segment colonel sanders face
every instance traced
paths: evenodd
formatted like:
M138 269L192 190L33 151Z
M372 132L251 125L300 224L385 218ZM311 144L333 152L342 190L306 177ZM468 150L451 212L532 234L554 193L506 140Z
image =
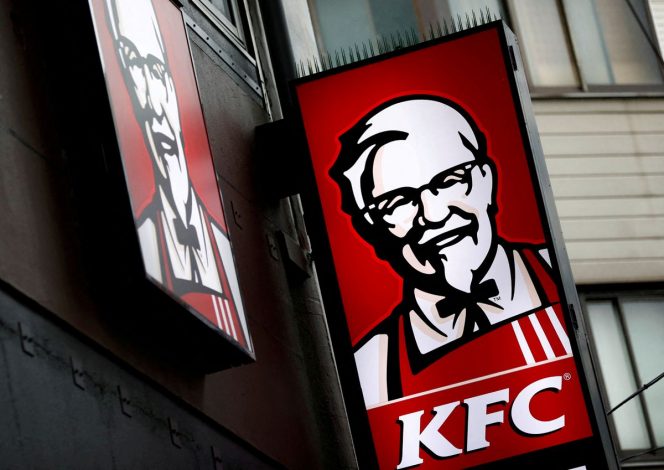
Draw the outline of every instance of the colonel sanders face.
M484 137L466 113L454 104L436 97L401 98L370 114L341 139L347 148L349 139L354 140L356 153L354 161L348 168L336 168L331 172L339 182L341 176L348 181L340 186L351 191L355 209L354 224L377 249L378 254L385 258L406 278L417 279L435 290L444 290L450 287L469 293L473 281L478 282L486 269L495 244L494 227L494 173L492 164L487 158Z
M173 79L167 61L163 41L152 4L150 0L108 0L107 9L111 18L111 26L126 85L131 97L136 117L142 129L147 147L152 157L157 180L166 191L166 195L182 215L184 204L188 197L190 187L183 145L179 111Z

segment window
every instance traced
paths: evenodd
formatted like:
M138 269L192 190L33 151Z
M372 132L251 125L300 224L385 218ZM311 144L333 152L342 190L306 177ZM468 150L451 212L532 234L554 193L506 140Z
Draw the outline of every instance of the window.
M600 372L608 408L613 409L642 386L654 380L664 372L664 294L636 293L619 294L585 294L585 311L589 322L591 341ZM609 417L615 441L624 459L644 451L664 447L664 380L660 380L615 410ZM640 460L664 460L664 453L658 452L644 454Z
M243 50L247 50L252 55L251 42L250 42L247 35L248 27L245 15L243 14L245 6L242 0L191 0L219 29L225 33L228 38Z
M643 0L539 0L535 2L507 1L515 30L521 39L522 51L526 61L531 88L554 87L599 91L614 90L618 87L651 87L664 85L662 63L655 37L651 30L647 2Z
M416 33L421 37L428 37L431 31L445 20L460 18L465 23L466 14L490 11L494 15L504 18L518 35L531 88L534 92L615 91L664 90L664 67L653 29L647 0L410 0L308 0L316 18L315 22L322 52L331 54L379 38L390 39L391 35Z

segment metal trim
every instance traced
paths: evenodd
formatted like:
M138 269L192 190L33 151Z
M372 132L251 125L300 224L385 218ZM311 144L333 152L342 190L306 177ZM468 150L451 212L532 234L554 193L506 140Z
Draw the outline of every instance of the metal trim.
M184 12L182 12L186 25L202 40L207 44L214 53L217 56L243 81L261 98L264 98L262 90L259 84L245 72L239 68L235 60L215 41L211 38L209 34L205 33L204 29L193 20L189 15ZM253 66L256 66L255 62L251 61Z

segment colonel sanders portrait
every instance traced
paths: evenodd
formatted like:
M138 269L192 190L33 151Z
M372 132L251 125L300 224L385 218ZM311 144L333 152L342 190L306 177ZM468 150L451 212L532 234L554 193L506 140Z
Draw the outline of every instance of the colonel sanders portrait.
M558 292L552 278L548 251L541 244L517 243L501 238L497 225L497 167L487 151L487 137L469 112L451 100L432 95L411 95L390 100L376 107L340 136L341 150L329 174L340 189L343 210L350 216L354 229L403 280L403 292L400 305L356 344L354 353L360 383L367 407L427 390L502 371L504 367L519 367L539 362L538 353L549 359L557 355L571 353L558 305ZM499 360L477 354L481 350L490 350Z
M144 145L150 157L154 182L154 193L151 201L136 218L137 231L146 272L153 280L187 304L243 347L250 348L250 342L240 296L238 283L227 231L211 216L205 203L195 189L189 174L190 159L212 158L208 155L187 155L177 89L171 67L191 66L190 57L184 57L175 64L170 63L155 8L151 0L104 0L106 24L113 41L114 57L105 57L105 61L117 60L132 107L130 111L114 109L115 118L135 119L141 131L142 142L131 142L135 146ZM136 158L132 149L122 149L124 161ZM209 174L216 188L215 174ZM167 0L164 6L174 8Z

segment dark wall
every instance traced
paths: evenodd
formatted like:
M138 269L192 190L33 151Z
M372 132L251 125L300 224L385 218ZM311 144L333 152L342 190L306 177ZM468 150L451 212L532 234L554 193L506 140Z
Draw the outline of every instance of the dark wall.
M258 450L242 443L234 436L160 387L128 371L124 365L118 363L31 301L4 285L0 297L0 409L4 410L0 430L0 454L3 468L18 468L121 469L127 468L228 469L257 469L279 468L280 464L268 458Z
M255 363L208 374L197 372L178 348L176 334L146 329L142 315L159 315L160 303L135 297L133 273L123 270L136 254L127 226L128 206L117 194L117 149L108 146L110 114L98 88L100 75L87 14L87 1L50 2L33 0L0 0L0 189L0 283L12 298L0 304L3 321L0 380L5 387L0 398L3 414L11 413L12 420L2 420L0 459L38 468L50 458L70 468L86 468L85 462L96 461L101 468L126 468L136 453L119 458L129 436L146 447L137 468L212 468L203 463L210 441L255 453L259 463L294 468L346 468L355 465L315 276L287 272L288 255L277 248L281 233L295 241L302 231L292 200L269 197L260 186L262 169L254 152L254 128L270 120L262 98L222 61L203 38L190 33L190 42L212 149L223 197L257 359ZM146 405L141 420L126 421L117 413L115 383L126 379ZM93 385L83 390L69 387L66 356L74 353L85 364L94 362ZM16 350L17 322L39 325L39 352L33 357ZM193 437L185 452L163 438L168 415L177 416ZM229 47L193 6L185 1L184 10L223 47ZM83 176L93 177L93 183L82 183ZM239 463L237 468L260 468ZM58 350L59 359L48 352ZM275 148L275 158L284 156Z

